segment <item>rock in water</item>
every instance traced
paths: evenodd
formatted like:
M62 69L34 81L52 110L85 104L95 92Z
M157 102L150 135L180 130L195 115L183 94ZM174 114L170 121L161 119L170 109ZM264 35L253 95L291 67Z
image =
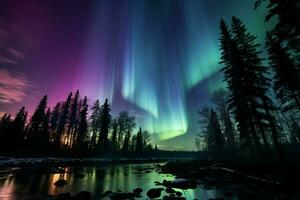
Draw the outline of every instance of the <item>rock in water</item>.
M177 196L181 197L182 195L183 194L179 191L177 191L175 192L176 196Z
M73 200L91 200L92 199L92 195L91 192L86 191L82 191L80 192L73 197Z
M136 188L132 191L135 193L139 193L143 192L143 189L139 188Z
M161 188L153 188L149 190L148 189L147 195L150 199L159 198L161 195L161 191L165 189Z
M58 187L62 187L66 185L68 182L66 181L67 180L61 179L57 181L53 184Z
M168 187L164 190L168 193L175 193L175 190L170 187Z

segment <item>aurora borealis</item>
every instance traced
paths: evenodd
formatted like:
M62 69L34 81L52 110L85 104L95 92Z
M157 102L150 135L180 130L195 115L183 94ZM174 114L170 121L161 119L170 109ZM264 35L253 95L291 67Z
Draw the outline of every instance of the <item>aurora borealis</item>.
M224 87L219 63L218 26L221 18L228 20L234 15L243 19L251 32L259 36L258 41L264 40L264 32L267 27L263 20L264 9L253 10L253 0L105 0L88 1L72 0L56 0L52 1L26 0L22 1L14 0L1 1L0 9L0 43L1 47L0 64L1 73L0 88L0 111L14 113L24 104L31 112L43 94L48 94L51 107L55 102L64 100L69 92L79 89L82 95L88 95L90 105L95 99L99 99L102 104L106 97L111 103L113 115L123 110L127 110L134 114L139 124L153 134L159 144L176 148L193 148L188 141L192 141L198 130L197 121L197 111L201 105L207 103L213 90Z

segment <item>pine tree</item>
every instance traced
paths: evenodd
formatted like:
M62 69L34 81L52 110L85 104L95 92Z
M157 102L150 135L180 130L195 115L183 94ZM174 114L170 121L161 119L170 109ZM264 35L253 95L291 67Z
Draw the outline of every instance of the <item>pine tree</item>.
M208 136L209 146L210 150L219 154L223 154L221 153L224 152L224 146L225 142L223 134L222 134L220 126L217 115L215 111L211 110L210 119L210 121L208 125Z
M93 153L96 149L97 145L97 136L99 135L100 127L100 110L101 112L99 100L96 100L96 101L92 107L91 109L92 111L91 118L90 116L91 121L91 125L92 135L90 145L90 149Z
M87 136L88 127L87 120L87 115L88 109L87 98L85 95L83 102L83 103L81 106L80 113L80 117L78 129L78 134L76 138L76 145L77 153L82 155L86 152L88 148L86 140Z
M70 109L70 114L68 127L67 132L67 146L72 149L73 141L75 139L76 129L77 131L79 112L78 113L79 101L79 90L77 90L74 97L73 98L71 102Z
M118 128L118 124L116 119L114 119L112 125L112 130L113 128L112 133L112 140L111 138L112 147L113 151L117 151L117 138Z
M15 117L11 124L10 133L9 135L10 137L9 141L6 141L11 144L11 150L13 151L17 151L23 148L25 136L24 132L27 116L27 112L25 109L25 107L22 107Z
M11 119L11 115L7 113L5 113L2 117L0 121L0 148L1 152L7 152L10 147L10 143L8 142L10 137L9 134L10 136L9 130L11 126L12 121Z
M47 106L47 102L48 98L47 95L45 95L40 102L37 107L34 113L31 118L28 128L28 130L26 142L29 146L30 147L32 147L32 150L39 150L40 146L41 148L41 144L40 142L43 125L46 113L45 112Z
M237 42L234 39L227 26L222 19L220 24L221 34L220 40L221 54L221 63L225 66L220 70L224 72L224 79L227 83L228 88L231 92L228 102L229 102L229 108L234 114L237 124L240 135L241 148L250 147L250 150L253 151L253 139L255 138L256 147L260 152L260 147L258 141L257 136L253 129L253 124L249 114L249 106L247 100L247 90L245 90L244 78L248 75L242 66L243 62L239 51Z
M100 127L100 133L98 145L100 149L104 152L107 150L108 144L108 136L111 119L110 111L110 107L108 103L108 99L106 99L104 104L101 106L100 121L101 122Z
M143 136L141 127L140 126L138 133L137 132L136 143L136 152L137 154L141 154L143 151Z
M276 18L276 22L277 22L272 31L272 34L277 36L283 44L285 40L286 41L288 42L288 45L290 49L294 49L294 50L299 56L300 46L300 7L299 0L268 0L268 12L266 17L266 21L270 21L272 19ZM255 7L258 7L262 1L263 0L261 0L257 2L257 6Z
M292 60L287 48L283 47L280 43L278 39L274 38L269 32L267 35L267 40L266 45L268 49L269 59L269 63L275 74L273 78L275 81L274 85L274 89L276 93L277 98L280 99L284 107L284 111L289 111L293 109L297 109L300 110L300 72L297 68L296 63Z
M281 147L279 143L279 132L276 120L273 114L275 108L271 99L268 95L268 91L270 87L270 80L271 79L267 78L268 74L268 70L262 63L262 59L258 56L260 52L256 49L260 46L255 43L256 37L249 33L246 28L243 24L241 20L233 17L232 21L232 25L233 39L237 42L238 46L239 54L242 59L242 66L246 72L247 76L243 77L245 87L244 89L248 91L247 94L247 101L250 108L249 113L252 118L252 123L251 123L253 131L254 132L260 132L262 138L264 142L266 148L269 149L268 134L268 128L272 129L271 130L271 135L273 143L279 155L282 159L282 151ZM259 142L255 134L253 134L254 138L254 142L258 144ZM259 130L255 131L255 127L253 124L257 125L258 129Z
M60 115L61 103L57 103L54 107L50 115L50 121L49 119L50 127L50 134L51 134L50 136L52 144L53 142L56 137L58 127L59 119Z
M40 149L39 147L41 153L48 154L50 149L49 150L50 144L50 129L49 125L50 117L51 111L50 113L50 108L48 108L44 118L43 121L41 129L41 133L39 144L40 142Z
M69 113L69 108L71 103L72 95L72 91L68 96L66 100L63 104L62 106L62 110L58 124L56 135L54 139L54 143L56 150L59 150L59 148L61 144L62 135L65 130L65 127L68 121Z

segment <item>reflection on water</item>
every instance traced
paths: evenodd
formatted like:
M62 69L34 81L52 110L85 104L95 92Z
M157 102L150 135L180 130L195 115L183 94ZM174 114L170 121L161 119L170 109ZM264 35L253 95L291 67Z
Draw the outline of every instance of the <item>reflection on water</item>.
M155 187L155 181L161 182L164 180L173 180L174 176L163 174L159 174L154 170L150 170L155 164L121 164L119 165L114 165L99 167L88 167L80 168L68 167L64 169L64 172L56 173L29 172L8 174L6 173L1 175L0 180L0 200L10 200L23 199L42 196L46 194L56 195L63 192L70 192L71 194L75 194L81 191L90 191L96 199L103 193L108 190L113 191L127 191L129 192L138 187L142 188L144 190L143 195L145 200L146 193L148 189ZM183 195L188 199L207 199L220 197L223 196L214 190L204 190L200 188L193 190L187 190L183 191ZM64 179L69 182L63 187L57 187L53 184L60 179Z

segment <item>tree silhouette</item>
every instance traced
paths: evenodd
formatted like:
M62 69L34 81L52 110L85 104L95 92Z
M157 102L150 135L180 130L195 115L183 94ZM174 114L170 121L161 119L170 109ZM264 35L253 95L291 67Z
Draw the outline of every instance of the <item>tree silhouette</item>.
M78 134L76 138L76 149L78 154L81 155L87 152L88 147L86 141L88 128L87 119L88 106L87 102L87 98L85 95L83 102L81 106L80 113L80 117L78 129Z
M24 143L25 135L24 131L27 118L27 111L26 111L24 106L23 106L16 115L10 126L11 127L9 131L10 132L9 136L10 138L7 142L11 145L11 149L12 151L16 151L21 148L23 148Z
M114 152L117 151L117 140L118 128L118 124L116 119L114 119L112 123L112 136L111 138L112 148Z
M68 96L66 100L63 104L62 107L62 111L59 120L57 129L54 140L54 145L56 150L58 151L61 144L62 135L65 129L66 124L68 119L69 113L69 108L71 103L72 95L72 91Z
M141 127L140 127L136 137L136 152L137 154L141 154L143 151L143 142L144 144L143 139L143 135Z
M267 40L266 45L268 49L269 59L269 63L275 74L273 78L274 80L274 88L277 98L281 100L285 111L289 111L293 109L297 109L300 110L300 72L295 62L291 58L291 56L287 48L282 46L279 41L279 40L274 37L269 33L267 35Z
M79 108L79 90L77 90L75 94L75 95L71 101L70 110L70 114L68 127L67 132L67 146L72 149L73 141L75 138L76 131L78 127L79 115L78 106Z
M101 106L100 119L101 124L100 125L100 133L98 145L99 147L102 151L103 152L107 151L108 143L108 136L111 119L110 111L110 107L108 103L108 99L106 99L104 104Z
M42 135L44 122L46 115L45 111L47 106L47 102L48 98L47 95L45 95L40 102L37 107L35 111L30 120L30 122L28 126L28 130L27 135L26 142L29 148L30 148L33 150L40 150L42 147L42 145L39 141L42 139Z
M92 135L90 145L90 149L93 153L96 150L97 146L97 136L99 135L100 127L100 110L101 112L99 100L96 100L96 101L92 107L91 109L92 111L91 118L90 116L91 123L91 127Z
M53 142L57 136L56 135L58 127L59 119L60 117L61 103L57 103L52 110L51 114L50 115L50 121L49 119L50 127L50 135L51 141L53 144Z

